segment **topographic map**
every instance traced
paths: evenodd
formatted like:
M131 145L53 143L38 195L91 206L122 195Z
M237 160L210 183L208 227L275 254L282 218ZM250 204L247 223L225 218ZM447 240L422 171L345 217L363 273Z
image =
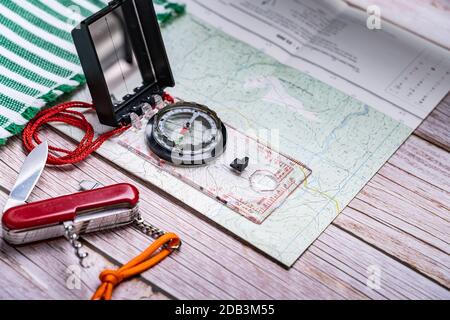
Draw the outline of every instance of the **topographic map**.
M283 65L267 55L235 39L187 14L163 29L163 34L176 84L175 88L168 88L169 92L177 97L207 105L217 113L225 123L249 135L265 141L258 133L263 131L276 132L278 136L276 150L304 164L312 170L311 175L297 188L260 224L254 222L155 165L129 148L118 145L121 137L114 141L108 141L98 152L131 172L161 188L287 266L291 266L376 172L409 135L412 129L345 94L295 69ZM59 127L63 131L79 138L79 133L66 127ZM89 121L97 121L94 115Z

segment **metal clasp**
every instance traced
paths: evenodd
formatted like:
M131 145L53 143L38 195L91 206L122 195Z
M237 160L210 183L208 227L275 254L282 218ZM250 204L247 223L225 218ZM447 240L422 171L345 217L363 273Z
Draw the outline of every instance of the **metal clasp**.
M88 257L88 252L82 250L83 245L79 240L80 238L78 234L76 233L74 224L70 221L63 223L65 232L65 236L66 238L74 249L80 265L84 268L89 268L89 266L84 264L84 260Z

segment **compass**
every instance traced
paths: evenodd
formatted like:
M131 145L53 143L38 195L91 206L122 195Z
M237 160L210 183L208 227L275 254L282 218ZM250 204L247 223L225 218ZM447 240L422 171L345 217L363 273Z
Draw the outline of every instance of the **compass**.
M179 102L167 106L163 108L150 119L146 128L146 135L148 144L151 150L159 157L176 165L187 166L195 166L207 164L222 154L225 150L227 134L225 126L214 111L203 105L190 102Z

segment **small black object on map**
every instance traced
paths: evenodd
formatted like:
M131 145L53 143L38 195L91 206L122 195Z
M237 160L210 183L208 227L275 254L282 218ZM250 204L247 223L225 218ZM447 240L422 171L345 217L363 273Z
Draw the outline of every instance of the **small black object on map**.
M242 173L247 167L249 163L249 157L245 157L241 159L237 158L230 164L230 167L239 172L240 173Z

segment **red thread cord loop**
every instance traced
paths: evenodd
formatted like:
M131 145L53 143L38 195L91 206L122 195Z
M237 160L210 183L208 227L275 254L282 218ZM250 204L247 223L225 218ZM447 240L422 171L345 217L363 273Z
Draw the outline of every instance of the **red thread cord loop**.
M64 103L41 111L28 123L23 132L23 144L29 153L37 144L41 143L38 133L40 128L44 125L53 122L61 122L79 128L86 133L74 150L69 150L57 147L49 146L49 150L53 151L53 154L49 154L47 164L56 165L62 165L78 163L86 158L103 144L103 142L111 137L127 130L130 126L125 126L114 129L101 135L94 139L95 134L92 126L88 121L81 111L69 110L73 108L94 109L93 105L88 103L75 101L73 102ZM62 156L54 155L58 153L63 154Z
M106 140L127 130L131 126L123 126L102 134L95 139L95 133L92 125L87 120L82 112L70 109L74 108L89 109L96 110L92 104L84 102L75 101L60 104L56 106L41 111L28 123L23 132L23 144L29 153L37 144L42 142L38 134L39 129L44 125L53 122L62 122L80 129L84 131L85 135L74 150L69 150L57 147L49 146L49 150L54 154L49 154L47 164L58 165L75 164L87 158L92 153L98 149ZM164 91L163 96L163 100L169 103L174 103L174 98ZM63 155L57 156L58 153Z

